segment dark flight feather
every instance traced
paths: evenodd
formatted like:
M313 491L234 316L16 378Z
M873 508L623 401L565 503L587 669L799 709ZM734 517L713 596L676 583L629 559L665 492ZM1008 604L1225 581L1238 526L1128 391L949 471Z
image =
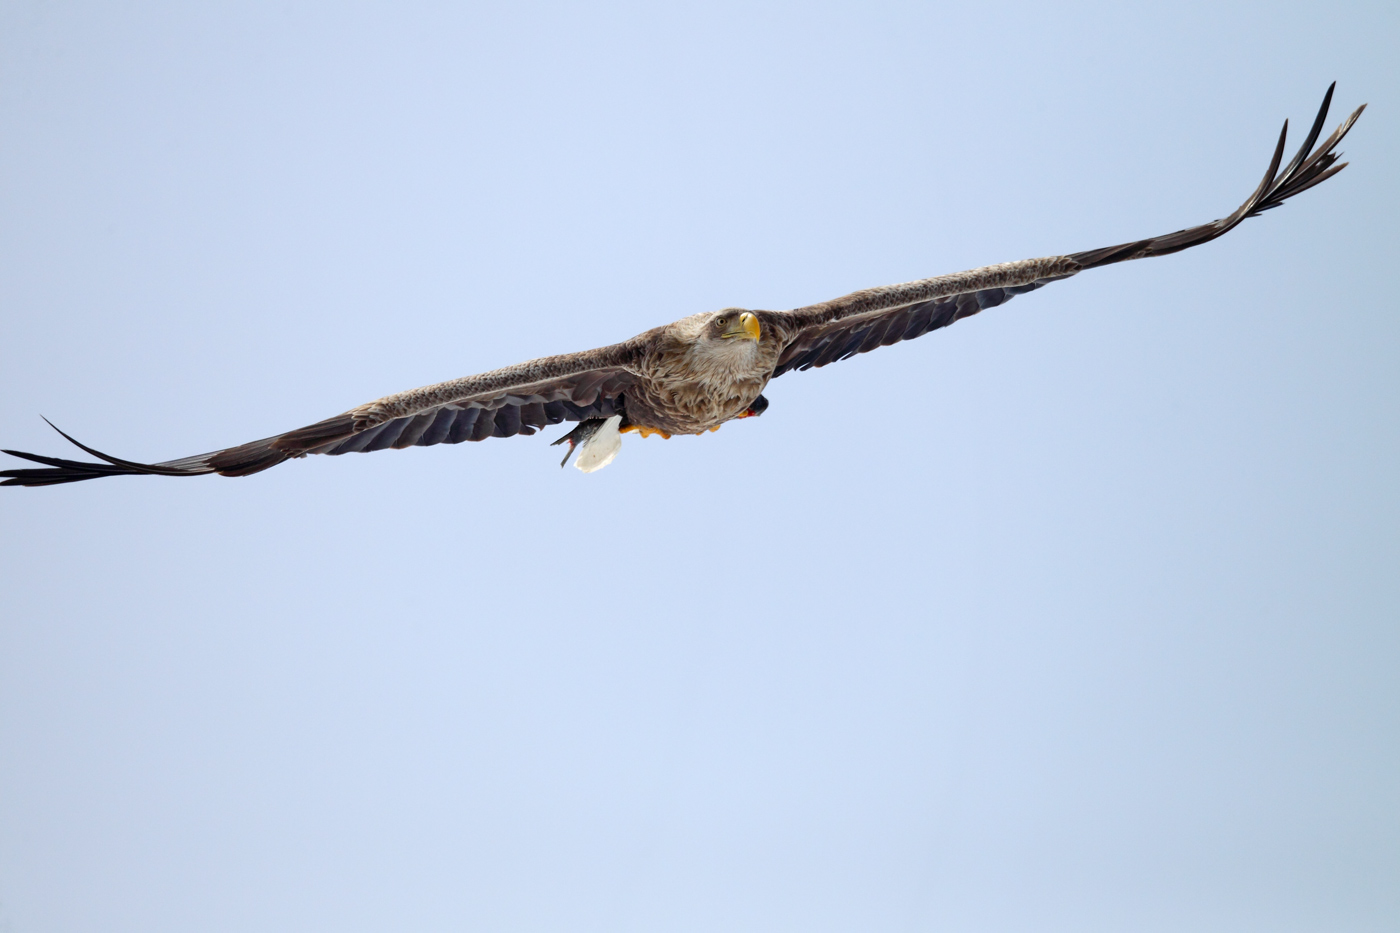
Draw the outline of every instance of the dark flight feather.
M899 341L915 338L1023 294L1081 271L1123 261L1166 255L1216 239L1246 219L1281 206L1285 200L1317 184L1344 168L1346 163L1337 164L1335 149L1366 107L1358 107L1314 153L1312 149L1326 120L1336 82L1329 87L1311 128L1300 149L1281 174L1279 170L1287 135L1286 120L1264 178L1250 197L1233 213L1216 221L1152 238L1071 254L1067 257L1077 266L1071 273L1041 279L1022 286L990 288L845 318L803 328L780 357L773 377L792 371L819 367ZM899 337L891 338L906 321L908 325Z
M465 401L387 421L357 432L353 413L346 413L300 429L228 449L162 463L146 464L115 458L83 444L49 423L66 439L104 463L92 463L67 460L8 450L3 452L50 467L0 471L1 485L43 486L121 475L193 476L214 473L229 476L248 475L310 453L339 454L457 443L535 433L540 428L557 423L609 417L621 410L621 396L632 376L611 369L557 380L557 386L530 384L531 394L504 394L484 402ZM536 393L568 395L545 403Z

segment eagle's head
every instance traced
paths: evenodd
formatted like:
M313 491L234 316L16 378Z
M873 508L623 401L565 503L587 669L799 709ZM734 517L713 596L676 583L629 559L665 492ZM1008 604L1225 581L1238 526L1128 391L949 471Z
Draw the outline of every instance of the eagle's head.
M759 351L763 328L758 316L752 312L737 308L730 308L714 313L696 315L677 324L684 327L676 332L682 352L676 362L675 374L678 378L707 386L705 392L725 399L736 376L751 376L755 367L764 365Z
M751 312L732 308L717 312L712 317L703 335L704 339L711 341L736 341L741 344L750 341L758 341L762 335L761 325L757 317Z

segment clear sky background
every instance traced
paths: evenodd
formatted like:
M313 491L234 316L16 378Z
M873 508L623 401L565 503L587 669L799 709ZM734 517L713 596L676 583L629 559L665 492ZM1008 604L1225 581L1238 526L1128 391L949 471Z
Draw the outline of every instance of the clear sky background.
M1400 8L1393 4L805 4L412 6L403 4L73 5L11 1L0 7L0 444L68 456L39 415L114 455L155 461L227 446L308 423L396 390L618 340L698 310L796 307L864 287L1167 232L1227 214L1257 185L1284 117L1301 137L1330 81L1340 81L1329 129L1361 101L1372 105L1344 145L1351 168L1290 204L1190 253L1091 272L919 340L772 383L768 413L700 438L627 440L615 465L591 477L558 467L557 435L297 461L248 479L121 479L0 494L0 931L53 931L1392 931L1400 925L1400 323L1394 285L1400 229Z

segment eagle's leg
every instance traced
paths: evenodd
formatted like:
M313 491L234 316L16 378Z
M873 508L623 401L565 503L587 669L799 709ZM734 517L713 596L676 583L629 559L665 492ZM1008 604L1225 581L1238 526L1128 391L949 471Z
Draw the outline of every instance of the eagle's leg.
M553 446L568 442L570 448L561 462L561 468L565 465L577 449L578 457L575 461L576 468L584 472L593 472L611 463L620 449L621 441L619 426L622 420L622 415L614 415L605 419L590 419L580 422L577 427L551 444Z
M742 413L736 416L735 420L746 418L759 416L766 410L769 405L769 401L764 396L759 394L747 409Z
M769 404L768 400L760 394L750 406L730 420L737 420L759 416L765 411ZM717 431L722 424L709 428L710 432Z
M621 433L637 432L644 438L654 435L658 435L667 440L673 435L665 430L634 424L627 424L620 428ZM728 420L736 420L760 415L765 411L769 404L768 400L760 394L744 411ZM712 433L718 430L724 421L694 433L701 434L708 432Z

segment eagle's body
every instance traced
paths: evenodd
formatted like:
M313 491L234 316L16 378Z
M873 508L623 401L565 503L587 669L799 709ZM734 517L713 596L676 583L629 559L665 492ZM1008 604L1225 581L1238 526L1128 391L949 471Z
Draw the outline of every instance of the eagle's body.
M771 380L791 370L803 370L921 335L1045 285L1103 265L1176 252L1208 241L1342 170L1334 149L1365 107L1359 108L1313 153L1333 93L1331 88L1300 152L1280 171L1286 125L1263 181L1247 201L1226 218L1162 236L1072 254L1020 261L858 292L824 303L788 311L727 310L690 316L608 347L551 357L387 396L301 429L211 453L148 465L114 458L72 441L104 462L80 462L15 451L5 451L47 467L0 471L7 485L52 485L112 475L247 475L308 454L338 454L512 436L569 420L580 426L560 440L580 445L577 465L588 473L608 464L617 453L621 433L701 434L734 419L760 414L768 404L761 394Z
M770 323L762 329L759 339L704 340L713 315L699 313L636 337L645 348L636 365L640 378L626 398L626 415L631 425L665 434L701 434L743 414L756 399L771 378L784 342L779 328ZM757 315L761 326L764 315ZM740 314L736 308L728 313Z

